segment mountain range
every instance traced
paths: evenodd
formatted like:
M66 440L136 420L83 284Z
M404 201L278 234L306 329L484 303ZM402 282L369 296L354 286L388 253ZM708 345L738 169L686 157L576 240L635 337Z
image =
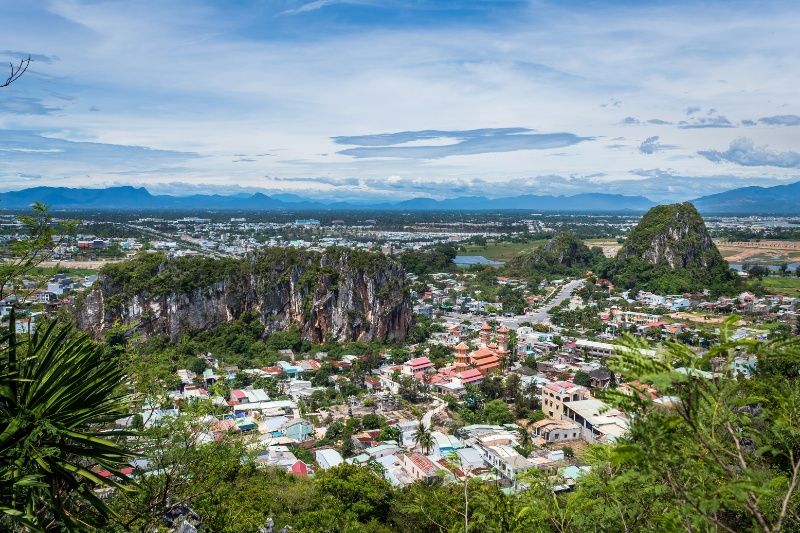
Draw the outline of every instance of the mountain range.
M378 210L414 211L475 211L520 209L547 212L643 212L657 204L643 196L634 196L600 193L583 193L570 196L524 195L490 199L482 196L468 196L442 200L422 197L395 202L353 203L314 200L293 194L281 193L270 196L262 193L229 195L209 194L198 194L186 196L154 195L143 187L118 186L105 188L38 187L0 193L0 209L27 209L33 202L41 202L56 210L194 210L295 211ZM772 187L745 187L698 198L691 201L704 214L800 214L800 182L791 184Z

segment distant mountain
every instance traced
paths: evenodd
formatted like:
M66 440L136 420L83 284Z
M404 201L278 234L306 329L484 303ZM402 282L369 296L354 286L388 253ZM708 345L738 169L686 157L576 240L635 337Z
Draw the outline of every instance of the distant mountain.
M38 187L4 193L0 193L0 208L11 209L25 209L35 202L43 203L54 209L66 209L79 210L86 209L109 210L160 210L165 209L188 210L218 209L223 210L314 210L327 209L324 205L299 197L288 202L259 193L244 196L240 195L207 195L199 194L187 196L153 195L143 187L120 186L99 189L52 187Z
M439 200L428 198L418 198L392 203L352 203L348 202L324 203L292 194L281 193L271 196L260 193L249 195L238 194L229 196L200 194L187 196L153 195L143 187L121 186L100 189L51 187L38 187L4 193L0 193L0 208L11 209L25 209L35 202L41 202L54 209L141 210L160 210L164 209L193 210L215 209L222 210L306 211L317 210L390 210L413 211L448 210L506 210L519 209L541 211L620 212L637 212L646 210L655 204L645 197L597 193L588 193L571 196L525 195L494 199L476 196Z
M531 195L523 195L492 199L480 196L462 197L443 200L436 200L428 198L419 198L403 201L393 205L392 209L413 210L500 210L519 209L543 211L581 211L585 212L600 211L610 212L637 211L645 211L656 204L643 196L628 196L615 194L593 193L584 193L571 196Z
M691 201L700 212L707 214L800 214L800 181L792 184L769 187L763 187L753 186L734 189L720 193L701 197Z

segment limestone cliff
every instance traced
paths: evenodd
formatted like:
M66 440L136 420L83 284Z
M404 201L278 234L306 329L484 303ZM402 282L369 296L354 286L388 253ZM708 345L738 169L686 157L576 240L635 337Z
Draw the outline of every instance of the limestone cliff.
M722 257L714 244L702 218L691 203L656 206L647 212L635 228L630 233L618 255L618 259L642 258L653 265L664 264L672 269L685 268L708 268L722 263Z
M519 255L510 261L508 266L511 271L524 275L536 276L579 275L594 267L595 263L602 258L602 252L598 249L593 250L586 246L574 232L559 232L542 247Z
M738 279L731 271L713 242L702 218L691 203L656 206L648 211L628 236L616 257L606 265L603 274L620 286L666 293L700 292L707 289L716 294L729 293L736 290Z
M146 255L129 262L106 267L93 287L77 306L77 322L81 328L98 338L116 322L132 326L143 335L165 334L174 342L186 331L207 329L237 318L246 312L256 313L264 327L264 336L296 324L306 340L320 342L327 338L339 341L368 340L392 341L405 339L410 324L412 312L410 300L404 285L405 273L398 263L381 255L352 250L334 249L321 253L272 248L239 260L217 260L196 257L168 260L161 254Z

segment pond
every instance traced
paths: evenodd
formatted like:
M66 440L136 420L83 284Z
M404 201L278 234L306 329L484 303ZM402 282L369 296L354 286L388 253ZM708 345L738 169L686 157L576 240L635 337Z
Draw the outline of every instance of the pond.
M476 265L480 265L499 266L503 264L503 262L491 260L486 258L482 256L475 256L459 255L454 258L454 262L457 266L462 267L468 267Z

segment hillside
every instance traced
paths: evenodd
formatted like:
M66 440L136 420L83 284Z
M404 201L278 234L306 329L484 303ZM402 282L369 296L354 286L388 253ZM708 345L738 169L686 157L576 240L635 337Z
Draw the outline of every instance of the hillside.
M800 181L792 184L769 187L760 187L754 186L735 189L716 194L701 197L692 202L700 212L712 214L800 214Z
M169 260L160 254L143 255L132 261L105 266L98 281L77 307L77 322L82 329L99 339L116 322L131 326L144 335L165 334L174 342L187 330L204 330L231 321L247 313L256 313L264 327L263 336L297 325L304 339L314 342L330 339L338 341L369 340L391 341L405 339L411 320L411 304L404 286L405 275L401 265L383 255L351 250L332 249L322 253L285 249L270 249L241 260L220 260L198 257Z
M656 206L648 211L629 235L615 259L607 264L602 274L625 288L633 288L663 293L699 292L707 288L716 293L725 292L732 289L738 279L731 271L714 244L702 218L691 203Z
M528 276L541 277L569 275L581 275L587 270L593 269L602 258L602 252L598 249L591 249L587 246L572 232L559 232L542 247L516 257L507 264L508 270L514 273Z

